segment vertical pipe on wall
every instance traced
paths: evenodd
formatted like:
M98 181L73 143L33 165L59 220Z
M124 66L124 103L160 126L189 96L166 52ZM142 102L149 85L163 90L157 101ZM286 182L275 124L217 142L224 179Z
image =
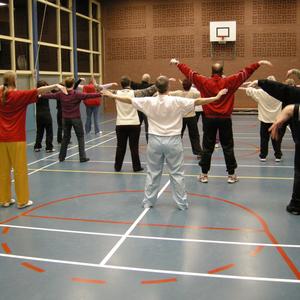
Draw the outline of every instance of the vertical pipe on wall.
M72 21L73 41L73 56L74 72L74 76L77 80L78 76L78 68L77 49L77 29L76 10L76 0L72 0Z
M39 79L39 70L38 51L39 46L38 43L38 19L37 4L37 0L32 0L32 27L33 47L34 65L34 69L35 75L34 73L35 84Z

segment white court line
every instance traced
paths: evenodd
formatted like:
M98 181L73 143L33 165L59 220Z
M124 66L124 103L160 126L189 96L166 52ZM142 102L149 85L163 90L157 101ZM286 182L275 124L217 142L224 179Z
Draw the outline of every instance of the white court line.
M60 152L55 152L55 153L38 160L32 162L26 165L30 166L41 161L42 161L46 160L55 156L58 156L56 155ZM86 143L84 144L87 144L94 141L105 137L112 134L113 133L115 132L113 131L111 132L109 132L109 133L95 138L84 142ZM68 148L68 150L71 150L78 147L77 143L76 145L73 146Z
M130 227L125 233L122 237L115 245L111 250L104 258L100 263L99 265L102 266L104 266L107 262L115 253L118 249L123 243L130 234L135 228L140 221L146 214L149 210L151 208L145 208L144 210ZM167 181L167 182L162 188L158 194L157 198L157 200L170 183L170 180Z
M229 245L252 246L274 247L289 248L300 248L300 245L290 244L272 244L268 243L246 242L237 242L217 240L190 239L178 238L159 237L155 236L130 235L129 235L128 234L127 238L138 239L160 240L167 241L189 242L196 243L221 244ZM105 233L97 232L79 231L59 229L52 228L34 227L27 226L11 225L0 224L0 227L10 228L23 229L41 231L51 232L66 233L74 234L89 235L102 236L117 237L121 237L124 235L122 234Z
M34 257L6 254L0 253L0 257L11 258L23 260L37 261L42 262L47 262L61 264L99 268L111 269L129 271L150 273L167 274L186 276L200 277L213 278L223 279L244 280L253 281L272 282L291 283L295 283L300 284L300 280L294 279L279 278L259 277L242 276L224 275L213 274L192 272L187 272L171 270L156 269L142 268L129 267L110 265L101 265L97 264L80 262L73 261L59 260Z

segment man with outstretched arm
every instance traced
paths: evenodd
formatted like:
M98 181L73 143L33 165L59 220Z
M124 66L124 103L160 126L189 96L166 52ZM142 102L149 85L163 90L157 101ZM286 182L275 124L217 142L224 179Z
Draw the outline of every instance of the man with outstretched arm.
M220 140L224 155L228 177L227 182L231 184L238 181L235 171L237 164L234 153L234 146L231 115L233 110L234 100L234 94L239 87L247 80L260 65L271 65L270 61L260 61L257 63L252 64L235 74L224 77L223 74L223 65L219 63L212 64L212 77L206 77L195 72L185 64L181 64L178 60L173 58L170 63L177 66L180 71L193 83L203 97L210 97L214 95L220 90L225 88L228 89L228 93L218 101L209 104L203 107L204 114L203 123L203 149L201 161L199 163L202 169L202 173L199 177L199 181L203 183L208 183L208 171L210 170L212 153L214 152L217 131L219 131Z
M133 98L115 95L107 91L102 92L104 95L132 105L137 109L145 113L148 118L149 124L149 141L147 149L147 174L143 204L144 208L148 208L153 207L156 201L159 190L161 177L163 170L164 161L166 161L170 176L173 198L179 209L184 210L188 208L187 196L185 188L184 175L184 155L181 137L182 121L183 116L189 111L193 110L195 105L201 105L209 103L222 97L228 91L225 89L218 91L217 96L206 99L199 98L195 99L182 98L168 95L169 79L164 76L159 76L156 81L155 84L159 94L155 97Z

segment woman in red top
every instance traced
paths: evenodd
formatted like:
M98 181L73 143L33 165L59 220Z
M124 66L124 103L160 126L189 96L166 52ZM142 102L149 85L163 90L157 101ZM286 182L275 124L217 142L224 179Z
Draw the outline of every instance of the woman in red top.
M24 208L33 204L29 199L29 194L27 168L26 147L26 135L25 131L26 117L26 109L29 104L37 102L39 95L50 91L56 87L64 91L64 87L57 84L24 91L20 91L16 90L16 75L12 72L6 72L3 77L3 86L0 86L0 155L1 159L0 178L0 207L8 207L16 202L11 197L11 168L14 172L15 190L18 206L18 208Z

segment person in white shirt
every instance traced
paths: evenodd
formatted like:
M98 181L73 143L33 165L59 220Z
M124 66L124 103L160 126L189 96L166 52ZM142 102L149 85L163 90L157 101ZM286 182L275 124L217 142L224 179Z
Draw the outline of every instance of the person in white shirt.
M253 99L258 105L258 119L260 122L260 153L259 155L260 161L265 162L268 154L268 147L270 136L269 129L276 120L282 109L282 105L280 101L274 98L264 91L264 90L251 87L242 87L239 89L245 90L247 95ZM280 162L282 157L281 144L283 135L280 136L282 137L277 140L271 138L272 144L274 151L275 161ZM269 76L268 79L269 80L277 81L274 76Z
M157 200L164 163L166 161L169 173L172 189L173 198L179 209L184 210L188 208L187 196L185 187L184 176L184 155L181 137L182 121L183 116L188 112L193 110L195 105L201 105L209 103L218 99L223 95L227 93L226 89L220 91L217 96L209 98L204 98L191 99L172 96L168 96L169 80L166 76L159 76L155 83L158 93L156 97L133 98L115 95L105 90L103 94L118 100L124 103L132 104L133 107L143 112L147 115L149 123L149 141L147 151L147 174L143 204L143 208L148 208L153 207Z

